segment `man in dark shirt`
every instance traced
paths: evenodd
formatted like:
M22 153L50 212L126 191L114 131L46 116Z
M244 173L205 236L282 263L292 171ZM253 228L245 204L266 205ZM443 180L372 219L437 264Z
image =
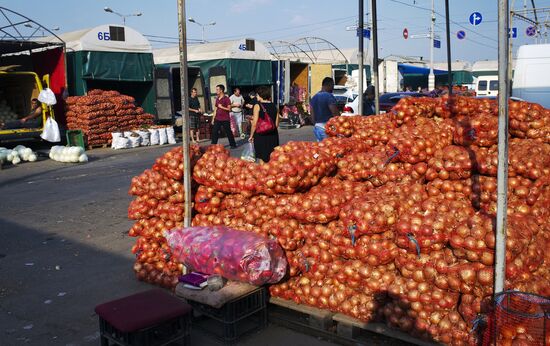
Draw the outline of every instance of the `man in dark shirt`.
M231 130L230 123L230 118L231 102L228 96L225 95L225 86L220 84L216 86L216 91L217 97L215 103L215 108L214 115L212 121L213 126L212 135L212 144L217 144L219 136L219 131L223 128L224 131L228 138L231 148L236 148L236 143Z
M310 100L310 110L314 125L314 133L317 141L321 141L326 138L325 127L327 121L334 116L339 116L339 112L336 105L336 99L332 93L334 88L334 79L327 77L322 80L322 89Z
M375 104L374 100L375 96L375 90L373 85L369 85L366 90L364 94L363 103L363 114L361 114L366 116L370 115L374 115L375 113Z

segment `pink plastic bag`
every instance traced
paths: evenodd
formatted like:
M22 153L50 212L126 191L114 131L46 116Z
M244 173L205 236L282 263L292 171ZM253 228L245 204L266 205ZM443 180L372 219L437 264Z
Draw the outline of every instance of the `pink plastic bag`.
M271 240L250 232L239 231L223 226L214 226L210 227L193 227L169 231L165 232L165 236L174 256L191 270L209 274L218 274L228 279L246 282L256 285L262 285L268 283L277 283L285 276L287 269L287 263L284 252L275 240Z
M230 126L232 133L234 137L240 137L239 128L237 125L236 119L235 116L231 115L230 116Z

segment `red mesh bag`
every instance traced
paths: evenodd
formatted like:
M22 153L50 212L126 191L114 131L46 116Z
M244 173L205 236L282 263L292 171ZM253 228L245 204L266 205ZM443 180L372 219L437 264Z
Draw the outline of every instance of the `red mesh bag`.
M488 320L489 324L484 334L483 341L483 345L520 345L541 346L550 344L550 299L542 296L516 291L509 291L498 294L495 300L495 307L494 312L490 315Z

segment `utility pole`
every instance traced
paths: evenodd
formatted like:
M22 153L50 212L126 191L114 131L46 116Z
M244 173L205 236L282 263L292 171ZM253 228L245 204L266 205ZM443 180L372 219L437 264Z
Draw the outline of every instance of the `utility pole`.
M445 0L445 4L446 26L446 30L447 52L447 59L448 79L449 95L452 95L453 90L452 89L453 80L452 75L451 49L450 30L450 25L449 4L449 0Z
M358 28L359 39L358 64L359 71L358 72L358 114L363 115L363 95L364 87L363 83L364 69L364 39L363 35L364 25L364 0L358 0L359 9Z
M372 0L371 8L372 14L372 38L373 48L372 52L373 60L373 83L375 90L375 114L379 114L380 111L379 106L379 76L378 71L379 73L378 62L378 46L377 23L377 0Z
M430 90L434 90L435 88L435 78L433 66L434 56L434 29L436 17L435 18L434 0L432 0L431 3L431 15L430 38L430 70L428 78L428 89Z
M192 200L191 189L191 169L190 154L189 131L189 114L188 97L189 93L188 86L187 37L185 17L185 0L177 0L178 10L179 47L180 65L180 84L181 102L182 124L182 139L183 161L183 170L184 202L184 227L191 227L191 215L192 211L191 204Z
M505 290L506 251L507 209L508 171L508 101L510 85L508 72L509 28L509 15L508 0L498 0L498 69L499 83L498 106L498 156L497 179L497 200L496 223L496 230L494 288L495 295Z

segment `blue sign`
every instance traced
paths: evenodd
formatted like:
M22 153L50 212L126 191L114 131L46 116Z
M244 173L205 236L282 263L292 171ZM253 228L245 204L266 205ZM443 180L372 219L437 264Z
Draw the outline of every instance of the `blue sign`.
M461 40L465 38L466 34L464 30L461 30L456 33L458 34L456 34L458 39Z
M246 45L247 44L242 43L244 44L240 44L239 46L239 50L245 51L247 50Z
M369 29L363 29L362 32L362 36L370 40L371 38L371 30ZM361 29L359 28L357 28L356 36L359 37L360 33L361 33Z
M513 39L516 38L517 38L517 27L511 27L513 28L509 28L509 32L508 37Z
M475 12L471 14L469 18L469 21L471 25L476 26L482 23L482 17L481 13L477 12Z
M439 40L434 39L434 48L441 48L441 41Z
M536 35L536 27L532 26L528 26L530 27L527 27L525 32L528 37L531 37Z

